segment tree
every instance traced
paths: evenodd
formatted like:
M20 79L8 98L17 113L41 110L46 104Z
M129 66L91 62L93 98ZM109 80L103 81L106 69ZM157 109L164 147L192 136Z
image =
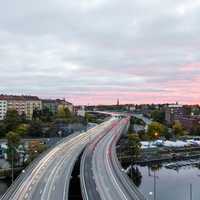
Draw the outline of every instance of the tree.
M9 145L17 148L19 146L20 142L20 137L18 133L14 132L10 131L12 132L7 133L6 136L8 144Z
M129 148L130 146L131 152L132 154L135 159L137 159L140 152L141 145L139 137L137 134L128 134Z
M130 124L134 124L133 125L135 124L140 125L145 125L145 122L143 120L132 116L130 120Z
M45 108L41 110L35 109L33 112L33 120L39 120L45 122L51 122L53 119L53 113L47 108Z
M180 136L184 135L184 129L182 125L179 121L175 121L173 127L172 125L172 130L175 136Z
M57 113L57 117L63 119L69 119L73 116L72 115L70 111L67 107L62 106L60 107L59 108Z
M32 137L43 137L42 124L42 122L40 121L32 121L30 124L28 131L28 135Z
M67 118L71 118L72 116L71 112L70 112L69 108L66 107L64 108L65 112L65 117Z
M48 108L44 108L41 113L41 115L40 120L46 122L51 122L53 119L53 114Z
M193 135L200 136L200 125L198 124L199 125L194 125L191 131L192 136Z
M5 123L1 122L0 123L0 138L4 138L6 134L6 130L7 132L6 127Z
M85 119L88 124L88 122L93 123L98 123L97 118L93 115L89 113L86 112L85 115Z
M13 162L14 166L18 159L18 154L17 149L20 143L20 138L19 134L18 134L14 132L10 132L6 134L7 141L8 147L7 153L8 159L8 160L11 164L13 160L14 164Z
M42 142L38 141L34 140L33 142L32 140L29 144L29 147L28 148L30 161L32 161L37 155L41 153L46 149L46 145L41 143Z
M131 164L131 168L128 173L128 174L131 178L135 185L138 187L141 185L142 181L142 176L141 172L140 172L138 167L136 167L134 168Z
M35 120L40 120L41 114L41 110L37 109L35 109L33 110L32 119Z
M169 127L164 126L164 131L163 136L168 140L174 137L173 136L171 129L167 128Z
M154 110L151 114L151 116L154 122L155 121L160 123L164 123L165 121L165 112L160 110Z
M160 136L164 134L165 130L164 124L163 126L161 123L157 122L152 122L148 127L148 128L147 132L151 140L152 139L156 139L160 137Z
M20 122L23 123L27 123L28 122L25 112L23 112L20 116Z
M22 138L24 136L28 133L29 125L28 124L20 124L15 130L15 132L19 134Z
M5 120L4 121L6 127L6 131L8 132L14 130L20 123L20 117L17 111L15 110L8 110L6 116Z

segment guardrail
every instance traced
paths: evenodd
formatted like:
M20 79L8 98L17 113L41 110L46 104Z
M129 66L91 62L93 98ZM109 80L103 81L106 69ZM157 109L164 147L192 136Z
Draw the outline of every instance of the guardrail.
M101 200L99 193L96 190L96 194L95 197L90 198L88 195L88 192L86 187L85 174L85 164L89 162L92 162L92 157L93 151L98 143L113 127L113 124L106 129L107 130L102 131L102 134L100 134L92 141L91 142L87 147L84 152L82 156L80 168L80 172L81 188L82 198L85 200L90 200L95 198L95 200ZM91 170L91 168L92 164L91 163L89 170ZM93 181L93 174L91 178ZM92 174L94 173L92 172L91 172ZM104 131L104 135L103 133Z
M13 184L9 187L5 194L1 197L1 200L6 200L10 199L11 195L21 186L23 180L31 173L38 163L39 162L54 148L58 145L65 142L78 135L82 133L79 132L77 132L67 137L62 139L55 144L51 147L42 153L29 164L23 171L15 180Z
M15 180L13 184L9 187L7 191L1 198L1 200L10 200L11 196L19 189L22 184L24 179L25 180L27 178L41 160L51 151L58 145L64 143L77 136L80 134L84 134L85 133L77 132L67 137L62 139L51 147L41 154L35 159L32 162L32 163L27 166L23 171ZM90 132L91 131L97 127L99 127L103 126L104 123L107 123L105 122L102 123L92 128L86 131L86 132ZM70 169L71 171L73 170L71 169Z
M130 124L127 124L124 128L123 132L122 130L120 135L119 133L117 136L118 137L115 137L111 143L110 149L112 153L110 159L117 176L118 176L118 178L122 180L122 181L125 185L127 189L127 192L132 196L134 200L147 200L144 195L140 192L133 182L123 170L123 169L118 159L116 151L116 145L120 138L122 134L128 130L128 125Z

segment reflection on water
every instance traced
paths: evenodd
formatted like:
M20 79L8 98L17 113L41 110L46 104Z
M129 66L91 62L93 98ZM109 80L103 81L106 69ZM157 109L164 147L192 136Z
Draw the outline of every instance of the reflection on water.
M129 170L128 174L130 178L131 176L131 178L136 186L139 187L141 185L142 179L142 175L139 170L138 167L137 167L131 166L133 167Z
M3 179L1 180L0 181L0 197L2 197L2 196L6 191L11 184L11 181L8 179Z
M150 200L154 200L154 192L156 192L156 200L190 200L190 192L192 192L192 200L200 200L200 171L199 167L189 166L182 167L177 170L167 168L159 164L158 165L146 166L138 166L134 168L133 173L137 176L133 180L134 182L139 188L144 195ZM192 190L190 186L190 185L192 185Z

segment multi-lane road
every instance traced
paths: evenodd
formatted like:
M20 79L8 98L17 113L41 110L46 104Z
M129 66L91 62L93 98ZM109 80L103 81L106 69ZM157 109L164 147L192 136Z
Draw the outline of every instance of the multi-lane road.
M145 198L137 189L130 180L123 170L117 158L116 151L116 144L120 137L123 132L126 131L129 123L129 119L125 118L118 121L113 127L110 131L103 136L99 136L93 143L88 146L83 155L81 163L81 182L83 198L85 200L111 200L115 199L120 200L144 200Z
M127 129L129 125L129 117L113 116L109 120L95 127L84 133L78 134L74 134L62 140L62 141L39 158L32 164L25 171L10 188L6 194L2 198L2 200L67 200L70 180L75 163L80 154L84 151L81 161L81 171L80 175L82 195L84 200L145 200L144 196L140 193L130 180L123 170L117 158L116 151L116 144L122 134L127 132Z
M105 122L98 126L84 133L79 134L75 134L63 140L62 142L52 149L38 160L31 166L26 171L11 187L8 191L2 198L2 200L64 200L68 199L68 192L70 179L74 165L76 160L83 150L86 145L97 136L102 134L112 127L116 120L115 118L111 118L109 121Z

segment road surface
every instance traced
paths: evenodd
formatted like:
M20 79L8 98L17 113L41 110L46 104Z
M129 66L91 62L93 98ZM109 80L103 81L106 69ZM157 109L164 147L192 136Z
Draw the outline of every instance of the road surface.
M107 134L94 140L94 142L88 146L83 155L81 163L81 187L84 200L120 200L145 200L145 197L141 194L130 180L123 170L117 158L116 151L116 144L120 137L123 132L127 130L129 123L129 117L124 119L120 119Z
M10 188L6 194L2 198L2 200L64 200L68 199L68 194L69 184L73 168L76 160L87 144L91 140L103 132L113 124L116 119L112 118L110 120L101 124L96 127L91 129L84 133L79 134L75 134L65 139L59 144L31 166L26 171Z

